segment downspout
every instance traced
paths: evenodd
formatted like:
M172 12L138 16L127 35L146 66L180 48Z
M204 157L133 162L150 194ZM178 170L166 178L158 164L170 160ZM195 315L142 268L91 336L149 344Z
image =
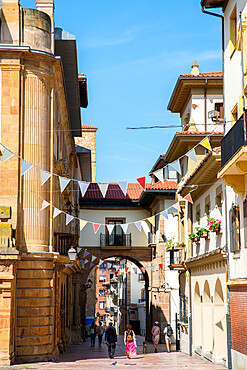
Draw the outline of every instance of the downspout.
M230 310L230 294L229 287L227 284L227 311L226 315L227 333L227 341L228 363L228 369L232 369L231 345L231 333ZM227 265L226 282L227 283L229 279L230 274L229 253L228 236L227 219L228 221L227 212L227 197L226 186L224 183L224 187L223 192L224 192L225 212L225 229L226 247L225 245L226 251L226 261ZM223 77L224 75L224 46L225 42L224 37L224 16L216 13L210 12L205 10L203 5L201 3L201 9L203 13L220 18L221 18L222 22L222 65ZM223 79L223 101L224 123L224 134L226 133L226 129L225 106L225 89L224 76Z
M207 87L208 81L207 77L205 81L204 94L204 120L205 132L207 132Z

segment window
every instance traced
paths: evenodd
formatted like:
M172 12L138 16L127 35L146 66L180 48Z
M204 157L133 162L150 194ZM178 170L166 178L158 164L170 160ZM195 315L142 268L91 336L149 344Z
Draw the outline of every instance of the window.
M215 111L219 112L220 113L219 118L221 120L223 120L223 102L219 102L221 103L215 103Z
M110 275L110 279L113 279L115 276L116 275L111 273Z
M205 199L205 214L208 218L210 214L210 207L211 209L210 202L210 196L208 195Z
M229 212L229 216L230 236L230 251L233 252L239 251L241 247L240 240L240 221L239 206L232 206L232 207Z
M181 294L180 292L180 321L186 323L188 323L188 299L185 294Z
M103 296L104 294L104 289L99 289L99 296Z
M104 309L105 307L105 302L99 302L99 309Z
M110 246L124 246L125 244L125 239L126 239L122 229L121 224L125 223L125 219L106 219L106 224L112 225L116 225L115 226L110 234L108 231L108 229L106 229L108 239L108 243L106 243Z
M220 184L220 186L216 188L216 195L215 202L216 208L218 208L222 216L222 210L223 198L222 187Z
M232 110L231 113L231 127L234 126L234 125L238 119L238 105L236 104Z
M232 56L236 48L237 36L237 17L236 6L235 6L232 13L231 12L230 21L230 57Z
M247 246L247 199L245 199L245 201L243 203L243 209L244 225L244 244L246 248Z
M201 215L200 214L200 205L199 203L196 207L196 221L199 222L200 222Z
M104 282L106 280L106 276L102 275L100 275L99 278L99 282Z
M145 279L142 273L139 273L138 276L138 281L140 282L144 282L145 280Z

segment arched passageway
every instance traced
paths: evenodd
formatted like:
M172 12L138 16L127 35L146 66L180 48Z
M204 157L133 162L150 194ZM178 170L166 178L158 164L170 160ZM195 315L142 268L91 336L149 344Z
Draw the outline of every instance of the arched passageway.
M202 347L202 310L201 299L200 290L198 282L196 282L194 292L194 310L193 314L195 325L193 325L193 343L195 347Z
M221 282L220 282L219 278L218 278L215 285L214 304L214 339L215 343L214 348L214 357L220 359L225 358L226 356L226 322L225 309L224 296Z
M204 352L211 352L213 349L213 340L212 319L212 315L211 300L210 289L208 281L206 280L204 284L203 299L203 348Z

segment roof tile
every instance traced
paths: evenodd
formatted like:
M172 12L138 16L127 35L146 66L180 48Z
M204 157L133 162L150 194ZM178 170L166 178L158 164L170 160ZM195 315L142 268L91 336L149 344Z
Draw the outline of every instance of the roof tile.
M185 74L181 74L180 77L189 77L193 78L204 77L223 77L223 72L221 71L217 72L211 72L203 73L199 73L199 75Z

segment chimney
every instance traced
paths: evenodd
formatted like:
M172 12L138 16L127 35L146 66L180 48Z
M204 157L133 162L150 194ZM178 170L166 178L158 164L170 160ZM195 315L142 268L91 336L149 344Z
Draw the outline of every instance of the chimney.
M36 6L37 10L41 11L49 15L51 19L51 49L54 54L54 52L54 13L54 8L55 10L54 4L54 0L36 0Z
M1 29L1 33L2 43L12 45L20 45L20 11L19 0L2 0L1 3L1 24L2 22Z
M199 74L199 66L197 62L195 61L197 60L195 60L191 67L192 68L191 73L191 75L198 76Z

